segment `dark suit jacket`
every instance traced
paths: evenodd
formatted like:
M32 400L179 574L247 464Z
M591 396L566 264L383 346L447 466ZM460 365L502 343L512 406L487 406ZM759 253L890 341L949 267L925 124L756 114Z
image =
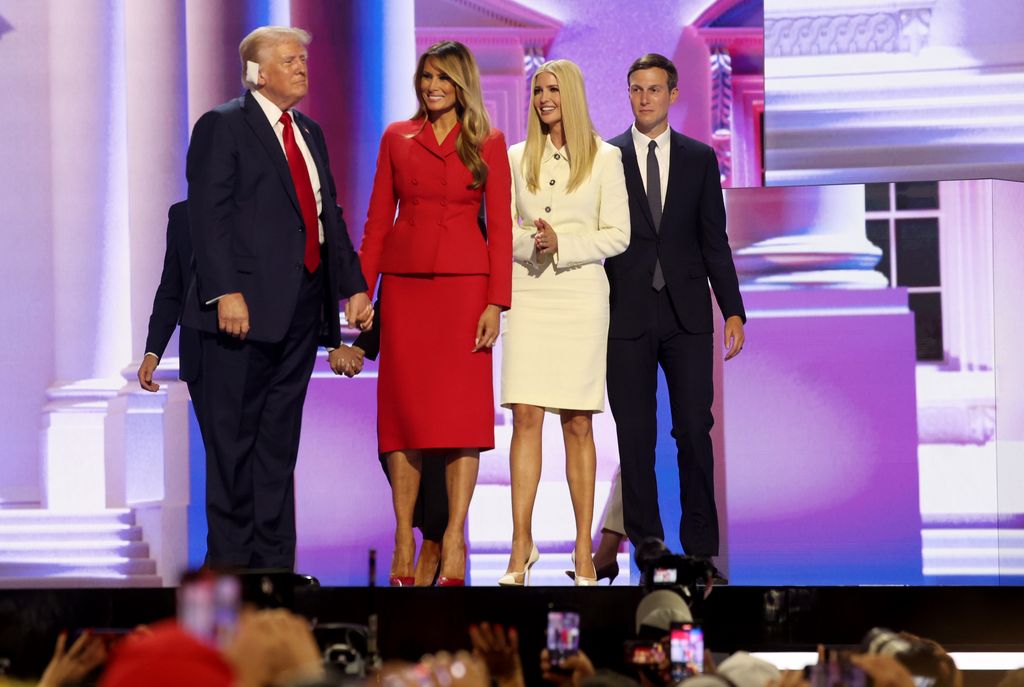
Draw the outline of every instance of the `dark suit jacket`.
M250 325L249 340L275 343L284 337L293 315L304 272L305 227L285 154L269 122L251 92L205 113L195 125L187 156L188 212L195 255L195 277L188 292L182 323L207 332L217 332L217 306L206 302L229 293L242 292L248 305ZM347 297L367 289L341 213L322 131L313 120L293 110L295 120L313 156L320 179L324 239L321 268L325 270L325 295L320 341L326 346L340 346L339 296Z
M632 228L629 247L624 253L605 260L605 267L610 284L610 338L634 338L641 335L654 319L655 300L649 297L656 258L660 258L666 285L681 325L689 333L706 333L714 331L708 279L724 317L739 315L745 322L745 313L726 232L726 216L716 155L710 146L672 131L668 183L660 230L655 230L630 129L608 142L620 148L628 193Z
M182 314L186 290L191 278L192 246L189 231L186 202L182 201L169 206L165 256L160 282L155 295L149 323L145 352L151 352L162 358L168 342ZM189 327L182 327L179 333L179 378L187 382L197 381L199 374L199 332Z

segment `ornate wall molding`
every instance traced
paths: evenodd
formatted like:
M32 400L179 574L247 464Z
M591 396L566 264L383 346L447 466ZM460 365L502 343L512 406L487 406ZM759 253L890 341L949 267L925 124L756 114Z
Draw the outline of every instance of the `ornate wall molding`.
M795 57L799 56L868 53L917 53L927 45L931 22L933 0L913 0L909 2L895 2L887 9L876 8L871 11L857 11L851 7L847 13L836 12L835 8L805 9L799 13L776 13L765 17L765 52L768 57Z
M732 166L731 152L732 148L732 111L733 101L732 78L732 63L730 54L727 48L719 46L711 48L710 55L711 89L711 115L712 143L718 158L721 179L723 186L731 186Z

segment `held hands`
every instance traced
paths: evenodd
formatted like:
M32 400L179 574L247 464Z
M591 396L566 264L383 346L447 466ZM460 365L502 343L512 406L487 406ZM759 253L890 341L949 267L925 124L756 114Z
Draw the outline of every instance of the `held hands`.
M359 347L355 346L347 346L343 344L339 347L330 352L328 358L330 366L333 372L338 375L344 374L347 377L351 378L362 371L363 367L365 351Z
M500 331L500 307L496 305L491 304L486 306L478 321L474 345L472 352L476 352L487 349L492 348L495 344Z
M374 311L369 298L366 293L360 292L350 297L345 305L345 315L346 319L349 324L357 327L362 331L366 331L372 328L374 316Z
M558 247L558 239L557 235L549 224L543 219L538 218L533 221L538 230L534 236L535 248L538 254L545 255L557 253Z
M155 356L146 354L143 358L137 374L140 385L143 389L154 393L160 389L160 384L153 381L153 375L160 360Z
M724 359L727 361L738 355L742 350L745 340L744 328L742 320L739 316L735 315L730 317L726 321L723 336L726 350L727 352Z
M239 291L222 296L217 302L218 320L219 330L233 337L244 340L250 330L249 313L243 294Z

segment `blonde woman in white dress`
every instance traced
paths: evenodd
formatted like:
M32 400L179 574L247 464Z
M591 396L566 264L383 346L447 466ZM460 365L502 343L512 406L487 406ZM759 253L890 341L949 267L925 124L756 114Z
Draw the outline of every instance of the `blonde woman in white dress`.
M501 402L514 413L510 458L513 522L512 549L507 571L498 584L514 586L528 584L530 569L539 557L532 535L532 514L541 472L541 432L546 410L559 415L566 453L566 474L576 522L574 565L577 585L594 584L596 575L591 558L591 533L594 505L596 458L592 429L592 414L603 411L609 310L609 287L601 261L626 250L630 235L628 202L619 149L601 141L592 128L580 69L568 60L555 60L543 64L533 77L527 139L509 149L513 180L514 223L512 301L504 329Z

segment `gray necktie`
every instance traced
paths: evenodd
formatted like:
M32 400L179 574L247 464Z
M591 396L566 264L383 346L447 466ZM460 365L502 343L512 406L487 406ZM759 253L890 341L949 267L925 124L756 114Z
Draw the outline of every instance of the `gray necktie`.
M662 214L662 207L660 171L656 154L657 144L653 139L648 145L647 166L647 193L650 210L656 232L659 231ZM665 281L660 263L660 259L656 258L652 285L655 290L660 291L665 285Z

